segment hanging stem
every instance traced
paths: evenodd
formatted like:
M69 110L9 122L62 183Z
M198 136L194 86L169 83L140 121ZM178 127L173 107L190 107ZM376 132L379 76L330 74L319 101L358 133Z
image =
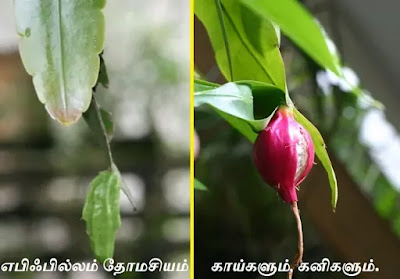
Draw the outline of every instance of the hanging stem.
M106 68L104 62L104 60L102 56L103 52L101 52L99 56L100 56L100 66L98 79L96 83L92 89L93 90L92 95L91 104L89 110L94 108L95 116L100 126L101 133L103 137L105 144L109 162L110 166L110 170L117 174L120 181L120 186L123 191L127 197L132 206L134 211L137 211L133 197L130 190L126 185L122 178L121 174L114 162L113 156L111 148L111 139L108 134L103 118L101 114L101 110L100 106L97 101L96 96L96 91L99 84L101 84L106 88L108 88L108 78Z
M92 102L94 106L96 113L96 115L100 124L100 127L102 131L106 145L108 157L110 164L110 166L111 168L114 163L110 143L107 133L101 114L100 108L95 97L95 95L93 92L92 98Z
M289 272L288 273L287 279L291 279L292 278L294 269L302 262L304 246L303 243L303 237L302 224L298 207L297 203L296 201L291 204L291 208L295 217L297 225L298 237L298 251L294 259Z

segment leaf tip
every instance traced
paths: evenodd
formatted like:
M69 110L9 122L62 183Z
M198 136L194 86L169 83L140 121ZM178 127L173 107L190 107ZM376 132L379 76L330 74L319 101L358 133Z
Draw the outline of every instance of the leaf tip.
M61 124L65 126L69 126L75 123L79 120L82 115L82 111L78 109L72 109L68 110L60 109L54 109L53 107L46 105L46 109L51 117L57 121Z

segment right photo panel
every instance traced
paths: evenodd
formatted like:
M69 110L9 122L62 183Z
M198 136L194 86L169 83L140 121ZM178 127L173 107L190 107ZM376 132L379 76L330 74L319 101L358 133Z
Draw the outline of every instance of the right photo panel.
M366 279L379 278L397 278L400 252L400 134L399 93L400 55L397 49L400 41L397 30L399 3L393 2L381 5L371 0L361 1L227 0L194 0L194 69L193 80L194 132L192 145L194 157L194 278L291 278L336 279L354 277Z

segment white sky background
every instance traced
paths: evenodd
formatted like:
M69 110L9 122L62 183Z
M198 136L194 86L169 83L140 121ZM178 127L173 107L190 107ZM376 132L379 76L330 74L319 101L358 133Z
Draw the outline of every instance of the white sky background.
M361 125L360 134L360 140L370 148L370 153L372 157L395 188L400 191L400 138L398 133L391 123L388 122L385 117L384 112L376 109L372 109L365 116Z
M13 12L12 8L11 1L5 1L2 3L0 3L0 52L6 52L16 50L18 41L18 36L16 33L15 29Z

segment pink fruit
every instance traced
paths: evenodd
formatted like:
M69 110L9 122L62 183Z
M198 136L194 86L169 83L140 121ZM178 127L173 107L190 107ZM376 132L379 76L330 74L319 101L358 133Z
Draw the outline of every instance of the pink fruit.
M288 203L292 203L297 201L296 187L303 181L311 169L314 161L314 146L310 135L306 129L294 119L292 109L288 107L284 106L278 109L266 128L259 134L254 145L253 152L253 156L256 167L263 178L267 183L275 188L283 200Z

